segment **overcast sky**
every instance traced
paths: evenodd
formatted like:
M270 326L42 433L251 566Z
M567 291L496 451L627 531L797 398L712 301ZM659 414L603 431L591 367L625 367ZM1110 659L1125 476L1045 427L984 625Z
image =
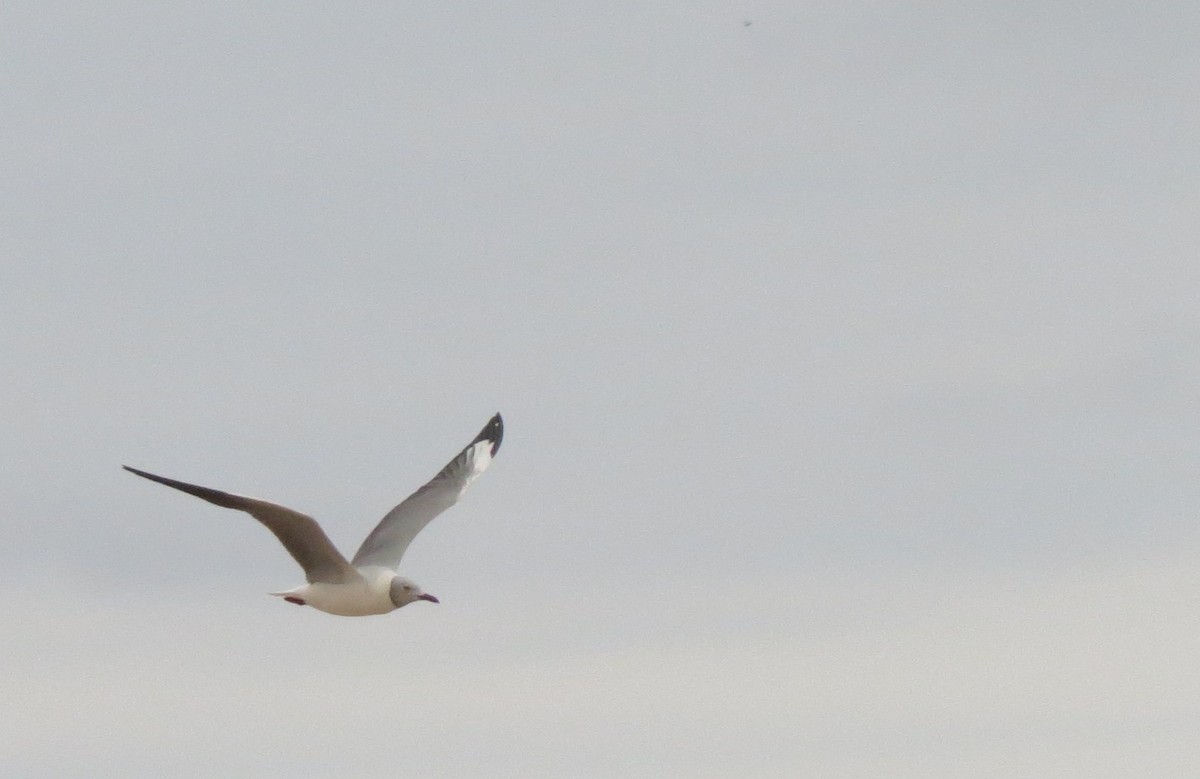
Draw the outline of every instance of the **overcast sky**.
M1199 7L1195 3L611 2L601 3L17 3L0 9L0 532L0 774L27 777L995 777L1200 776L1200 568L1200 320ZM346 620L267 597L303 581L299 568L257 522L124 474L120 464L277 501L315 515L344 552L460 449L497 410L508 426L494 466L412 545L400 569L442 599L379 617Z

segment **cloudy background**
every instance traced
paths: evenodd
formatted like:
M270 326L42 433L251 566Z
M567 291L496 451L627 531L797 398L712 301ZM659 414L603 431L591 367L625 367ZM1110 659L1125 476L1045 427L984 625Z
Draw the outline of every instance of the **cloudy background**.
M1196 4L765 2L734 3L6 3L0 14L0 497L0 681L0 773L10 776L817 777L1195 776L1199 774L1200 538L1200 313L1198 12ZM506 444L492 469L411 547L402 569L443 601L357 621L294 608L264 594L302 581L297 567L256 522L123 474L121 464L282 502L313 514L348 552L388 508L434 473L498 410L506 414Z

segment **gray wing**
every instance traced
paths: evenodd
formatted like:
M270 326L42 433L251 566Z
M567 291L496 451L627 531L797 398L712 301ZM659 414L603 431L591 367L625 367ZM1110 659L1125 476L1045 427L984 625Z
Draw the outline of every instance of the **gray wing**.
M377 565L395 569L415 536L438 515L456 503L468 485L486 469L498 451L503 435L503 423L500 414L496 414L470 444L429 482L390 511L365 539L352 561L355 566Z
M361 577L337 549L314 519L297 511L261 500L232 494L155 475L127 466L123 466L127 471L203 499L218 506L240 510L248 513L268 528L279 540L304 571L308 582L345 583Z

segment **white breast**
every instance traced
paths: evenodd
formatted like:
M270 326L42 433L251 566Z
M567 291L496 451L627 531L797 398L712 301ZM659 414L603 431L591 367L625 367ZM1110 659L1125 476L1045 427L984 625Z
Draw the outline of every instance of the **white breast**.
M364 574L363 578L353 582L341 584L321 582L309 584L285 592L271 593L284 597L295 597L304 601L306 605L331 614L342 616L362 616L389 613L397 608L389 596L389 587L393 572L372 567L359 570Z

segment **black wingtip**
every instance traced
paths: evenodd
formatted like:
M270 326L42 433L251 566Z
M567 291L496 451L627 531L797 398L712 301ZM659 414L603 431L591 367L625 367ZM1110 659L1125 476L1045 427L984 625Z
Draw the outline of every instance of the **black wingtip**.
M122 465L123 469L134 474L146 479L170 486L174 486L179 483L161 476L144 471L138 469L127 465Z
M242 510L246 510L246 498L214 489L179 481L147 472L128 466L121 466L126 470L146 479L181 491L222 507Z
M499 412L492 417L479 434L471 443L474 444L483 441L487 441L491 443L491 454L494 456L499 450L503 436L503 421Z

